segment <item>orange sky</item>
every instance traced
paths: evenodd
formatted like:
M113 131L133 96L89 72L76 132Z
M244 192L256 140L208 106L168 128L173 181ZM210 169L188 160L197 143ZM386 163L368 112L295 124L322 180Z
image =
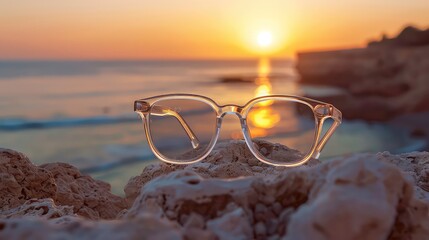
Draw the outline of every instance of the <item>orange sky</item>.
M429 27L429 0L342 0L303 0L299 1L285 0L278 1L212 0L143 0L120 1L116 0L81 0L65 1L37 0L0 1L0 59L171 59L224 58L247 58L265 54L276 57L291 57L298 51L314 49L328 49L364 46L368 39L379 37L382 32L392 35L397 33L405 24L411 23L419 27ZM263 51L256 43L257 34L261 31L271 31L273 38L273 44Z

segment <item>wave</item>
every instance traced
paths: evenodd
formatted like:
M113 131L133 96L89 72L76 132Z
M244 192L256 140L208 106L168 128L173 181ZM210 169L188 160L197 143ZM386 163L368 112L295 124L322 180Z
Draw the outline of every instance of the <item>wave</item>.
M0 131L15 131L33 129L41 129L54 128L71 127L91 125L114 124L139 121L140 119L137 114L133 113L131 114L122 115L116 116L97 116L74 118L64 118L42 119L34 119L16 118L0 119ZM182 114L185 116L189 116L209 113L212 111L209 109L195 109Z
M117 123L132 122L139 118L136 114L128 114L130 115L114 116L98 116L75 118L68 118L48 119L44 119L40 120L36 119L25 119L21 118L7 119L0 119L0 130L7 131L15 131L31 129L43 129L52 128L71 127L89 125L113 124Z

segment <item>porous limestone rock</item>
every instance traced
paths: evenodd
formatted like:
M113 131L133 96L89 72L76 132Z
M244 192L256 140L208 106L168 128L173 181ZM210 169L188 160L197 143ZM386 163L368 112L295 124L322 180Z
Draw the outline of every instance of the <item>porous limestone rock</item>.
M397 209L401 204L406 208L412 208L411 198L412 194L412 185L403 177L401 172L394 166L382 163L374 158L364 158L359 156L338 163L333 162L334 167L329 170L321 183L309 192L309 201L298 209L291 217L287 229L286 239L386 239L391 233L397 214Z
M414 152L403 154L393 155L388 152L377 153L377 158L383 161L391 163L395 165L401 169L413 181L416 188L420 188L427 194L421 197L429 200L429 152Z
M92 221L87 219L77 218L72 218L67 221L60 223L51 220L29 219L0 219L0 239L8 239L55 240L60 239L64 240L75 239L88 240L101 239L99 240L115 239L119 240L126 239L143 239L166 240L175 240L184 239L181 230L176 224L164 219L160 219L148 214L142 214L139 218L131 219L127 221L107 220Z
M92 219L114 219L120 211L126 208L126 203L124 199L111 193L111 189L110 184L99 180L96 180L89 176L81 174L77 168L65 163L50 163L39 166L42 168L47 170L52 173L54 179L57 185L57 190L54 198L56 203L59 205L64 205L73 206L76 214Z
M261 176L276 175L288 169L283 167L275 167L261 162L252 154L246 144L243 140L232 140L218 143L209 155L200 162L188 165L174 165L161 162L155 163L145 167L140 175L131 178L124 189L128 203L131 204L138 195L142 186L156 177L181 169L189 170L197 173L204 178L230 178L246 176ZM274 144L263 141L258 141L258 147L265 149L267 157L275 154L277 159L280 156L286 158L291 151L285 146L278 144ZM319 163L319 160L312 158L302 167L315 165Z
M72 193L84 195L93 201L115 208L116 199L105 204L109 191L108 185L84 177L74 168L68 165L51 164L40 167L21 163L11 164L10 158L19 158L13 151L0 152L2 174L21 176L15 173L31 168L36 172L41 169L60 187L53 192L52 198L38 198L25 201L20 206L10 207L4 199L0 215L0 239L192 239L342 239L357 239L361 240L380 239L397 240L401 239L424 240L429 236L429 198L427 193L429 153L413 153L394 155L388 153L372 154L357 154L316 164L312 159L309 166L288 169L271 167L258 162L246 151L244 142L235 141L220 146L209 157L199 164L179 167L158 163L158 173L152 168L145 171L150 175L141 177L140 189L134 193L137 197L129 209L121 211L116 219L95 221L79 211L75 213L76 198L68 202L62 198L75 197ZM82 208L88 208L101 218L113 218L110 214L103 215L104 211L95 205L83 203ZM265 148L284 152L282 147L268 144ZM27 192L37 191L38 184L28 186ZM104 188L105 193L91 193L96 187Z
M5 210L17 207L24 203L26 201L32 198L42 199L54 196L56 191L56 184L51 173L47 170L33 165L28 158L24 155L15 151L6 149L0 149L0 210Z
M47 198L45 199L31 199L27 201L23 204L15 208L3 211L0 211L0 219L18 218L27 217L36 217L39 219L52 219L59 218L65 216L76 216L73 211L73 207L69 206L57 206L51 198Z
M122 210L126 208L126 203L124 199L111 193L109 184L101 181L95 180L89 176L81 174L77 168L65 163L51 163L40 166L33 165L27 157L20 153L15 151L4 149L0 149L0 211L12 209L20 206L30 199L40 199L51 198L57 206L69 206L73 208L74 213L93 219L113 219ZM48 203L42 208L56 208Z
M414 184L415 195L420 199L429 202L429 152L414 152L405 154L393 155L385 152L377 154L380 159L394 164L398 166L411 180Z
M394 165L378 159L373 155L357 155L346 159L332 160L313 167L291 169L278 175L263 176L263 175L233 179L205 178L190 170L181 170L156 178L144 185L140 194L128 212L124 215L125 219L138 217L141 213L150 212L161 218L165 217L182 225L183 228L201 232L208 236L213 234L222 239L273 238L302 239L424 239L429 233L429 204L414 197L412 182ZM199 223L195 224L196 218Z

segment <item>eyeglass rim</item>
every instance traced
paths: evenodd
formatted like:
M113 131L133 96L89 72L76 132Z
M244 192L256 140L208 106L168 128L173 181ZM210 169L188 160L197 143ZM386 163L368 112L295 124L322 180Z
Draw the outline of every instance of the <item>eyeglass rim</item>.
M342 118L342 113L331 104L309 98L292 95L286 95L276 94L257 97L250 100L242 106L233 104L219 105L213 99L201 95L182 93L177 94L167 94L154 96L147 98L139 99L134 102L134 111L138 113L141 117L143 122L146 137L150 147L156 157L165 162L173 164L190 164L198 162L207 157L213 149L218 139L225 108L235 108L235 114L239 117L243 132L245 142L254 156L260 161L270 165L288 167L293 167L301 165L308 161L312 157L318 158L326 143L332 135L336 128L341 124ZM259 102L267 100L274 100L276 99L287 100L302 103L310 107L313 112L315 120L315 131L311 148L304 158L298 161L286 163L274 162L270 159L266 158L253 146L253 142L250 136L250 131L247 125L247 115L252 107ZM216 114L215 134L213 135L208 147L202 155L188 161L170 159L162 154L157 148L153 142L152 135L150 129L150 110L152 106L159 101L166 100L174 100L177 99L184 99L200 101L206 103L212 107ZM331 118L335 121L321 139L322 128L325 120ZM142 103L145 106L142 108Z

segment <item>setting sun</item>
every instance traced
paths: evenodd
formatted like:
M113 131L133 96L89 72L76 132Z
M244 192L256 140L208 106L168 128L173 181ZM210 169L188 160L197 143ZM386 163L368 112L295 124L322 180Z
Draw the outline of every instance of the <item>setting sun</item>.
M278 26L274 23L270 24L266 23L264 24L249 22L248 21L246 30L242 32L243 46L248 52L256 55L266 57L271 56L271 57L284 51L284 50L288 44L285 37L288 30L286 27L282 28Z
M271 45L272 43L272 36L271 32L265 31L261 31L263 32L259 32L257 38L258 45L261 47L267 47Z

